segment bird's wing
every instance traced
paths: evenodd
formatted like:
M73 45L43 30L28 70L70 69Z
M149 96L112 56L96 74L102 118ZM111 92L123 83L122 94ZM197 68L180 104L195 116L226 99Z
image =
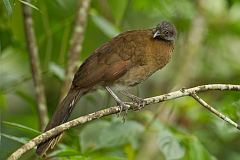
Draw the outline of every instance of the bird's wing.
M129 34L120 34L120 35L114 38L97 49L90 55L80 67L74 77L73 84L74 85L80 88L89 88L101 83L106 84L114 82L117 79L123 75L132 67L130 59L134 54L134 50L136 47L136 45L129 36ZM134 37L132 34L130 37Z

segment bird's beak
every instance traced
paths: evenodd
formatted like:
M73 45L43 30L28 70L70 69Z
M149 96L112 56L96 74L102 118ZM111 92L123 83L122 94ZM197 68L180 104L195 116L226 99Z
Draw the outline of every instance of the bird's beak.
M154 33L153 38L160 36L160 31L158 30Z

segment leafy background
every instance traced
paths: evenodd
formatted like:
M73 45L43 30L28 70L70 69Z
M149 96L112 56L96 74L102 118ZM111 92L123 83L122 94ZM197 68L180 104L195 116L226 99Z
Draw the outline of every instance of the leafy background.
M153 27L163 20L168 20L174 23L178 30L178 37L174 54L171 63L144 83L134 88L132 92L142 97L148 97L161 94L184 87L189 87L203 84L218 83L240 84L240 0L222 0L214 1L200 0L196 1L186 0L154 0L150 1L128 0L93 0L90 8L83 47L79 64L96 48L120 32L133 29ZM66 159L79 159L116 160L129 159L150 160L163 159L172 160L181 159L185 160L192 159L196 160L221 159L236 160L240 159L240 135L238 131L211 114L189 97L185 97L160 104L156 104L138 112L129 112L125 124L115 115L100 119L81 126L76 127L66 132L64 138L55 150L49 156L53 158ZM35 93L32 81L22 22L21 1L2 0L0 4L0 72L1 87L0 94L1 126L0 159L4 159L25 142L39 134ZM36 0L31 2L33 9L36 34L47 97L49 114L51 116L57 104L61 86L63 81L69 42L75 15L77 0L66 1L62 0ZM240 121L240 94L236 92L224 91L225 92L213 91L199 95L208 102L222 112L238 122ZM103 89L83 97L72 114L71 119L115 104ZM24 155L21 159L37 159L33 150Z

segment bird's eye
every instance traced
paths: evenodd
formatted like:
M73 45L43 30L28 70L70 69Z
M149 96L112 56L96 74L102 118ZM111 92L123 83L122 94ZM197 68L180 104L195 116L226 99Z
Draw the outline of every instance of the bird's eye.
M164 31L164 34L167 35L170 33L168 31Z

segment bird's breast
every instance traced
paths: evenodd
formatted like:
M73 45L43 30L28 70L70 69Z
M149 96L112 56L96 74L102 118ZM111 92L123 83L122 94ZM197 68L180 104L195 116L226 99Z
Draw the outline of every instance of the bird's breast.
M169 61L170 60L172 51L173 51L174 45L171 43L163 41L150 40L151 42L152 43L147 43L147 45L141 45L137 48L135 50L135 56L132 57L133 66L120 78L116 81L117 83L115 84L118 84L126 86L133 86L142 82L145 80L155 72L164 67Z
M157 70L160 69L166 65L169 61L174 48L174 43L165 41L153 40L153 43L146 49L148 49L146 53L148 57L149 65L157 69Z

